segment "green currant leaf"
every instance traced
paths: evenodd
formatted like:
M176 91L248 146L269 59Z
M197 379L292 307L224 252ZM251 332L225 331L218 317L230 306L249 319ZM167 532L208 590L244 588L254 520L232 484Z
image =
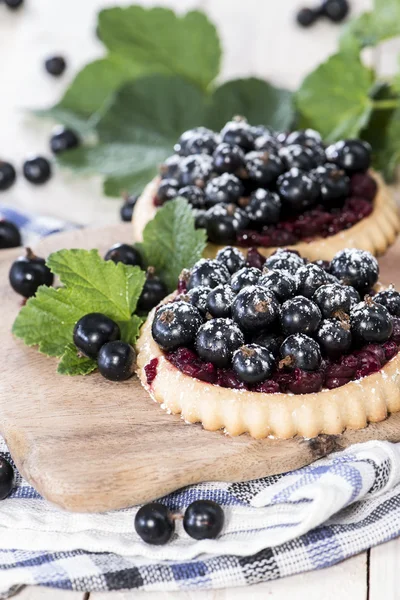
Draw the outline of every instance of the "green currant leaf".
M394 37L400 36L400 4L399 0L375 0L373 10L362 14L358 17L350 21L344 28L340 41L340 45L341 49L372 47L384 41Z
M90 373L97 369L97 364L95 360L85 357L79 356L77 349L73 343L71 343L66 347L64 352L58 365L57 372L64 375L85 375Z

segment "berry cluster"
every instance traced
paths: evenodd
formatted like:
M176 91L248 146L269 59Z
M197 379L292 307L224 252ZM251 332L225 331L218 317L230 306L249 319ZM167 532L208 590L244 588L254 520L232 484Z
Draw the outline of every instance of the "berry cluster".
M298 24L304 27L309 27L321 18L325 17L334 23L340 23L346 18L350 10L350 5L348 0L323 0L318 6L312 7L305 7L299 10L296 17Z
M197 540L210 539L215 539L221 532L225 521L223 509L216 502L209 500L198 500L193 502L187 507L183 516L179 514L173 513L163 504L156 502L150 503L141 507L137 513L135 519L135 527L136 531L143 541L149 544L156 545L164 545L170 540L175 531L175 521L179 518L183 518L183 526L187 534L191 537Z
M152 336L171 362L182 371L190 376L226 387L264 392L279 392L306 393L320 391L323 387L331 389L378 370L397 353L400 340L400 293L391 287L375 294L374 288L379 276L378 262L371 254L363 250L347 249L338 252L330 263L324 261L308 262L295 251L280 249L265 260L254 248L246 257L235 247L226 247L218 252L216 259L200 259L180 283L180 292L174 300L157 308L152 325ZM147 377L154 378L152 371L147 369Z
M350 227L371 213L376 190L375 180L367 173L371 159L370 145L360 140L345 140L325 147L318 132L310 129L290 133L274 132L265 126L251 126L242 117L235 117L218 134L202 126L183 133L175 147L175 154L168 158L161 168L161 180L154 202L157 207L178 196L186 198L195 212L196 226L206 229L209 241L218 244L233 244L241 246L282 246L294 244L300 240L328 236Z

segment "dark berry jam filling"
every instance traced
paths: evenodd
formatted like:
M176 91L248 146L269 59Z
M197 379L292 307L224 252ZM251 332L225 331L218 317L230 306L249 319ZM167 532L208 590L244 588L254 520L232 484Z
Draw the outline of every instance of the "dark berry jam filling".
M158 359L159 358L153 358L144 368L146 376L147 384L150 386L155 379L157 375Z

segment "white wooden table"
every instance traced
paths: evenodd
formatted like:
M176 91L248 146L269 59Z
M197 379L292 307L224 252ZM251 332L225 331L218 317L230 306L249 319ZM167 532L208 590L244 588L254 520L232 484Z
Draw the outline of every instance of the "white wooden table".
M87 61L101 55L103 49L93 34L96 11L105 4L130 4L129 0L31 0L26 0L26 9L13 14L0 5L0 158L13 161L20 171L22 161L31 153L48 153L49 124L37 121L27 115L23 108L46 106L54 102L79 68ZM205 9L219 27L225 49L222 79L252 75L268 78L277 84L294 88L313 67L335 50L338 28L322 23L307 31L299 29L293 21L296 8L308 3L303 0L281 0L277 2L257 0L140 0L141 4L170 6L182 11L195 7ZM159 600L174 597L197 600L253 598L325 600L382 600L400 599L400 540L395 540L326 570L312 572L244 589L240 588L213 592L153 593L146 596L150 600ZM72 173L58 172L46 186L35 188L19 177L16 185L0 198L0 202L91 226L117 222L119 202L102 197L100 178L77 179ZM100 593L85 594L33 587L26 588L17 595L19 600L96 600L126 600L140 596L138 592L104 594ZM55 52L67 56L69 66L66 75L58 80L50 77L43 71L43 59ZM396 61L397 49L389 42L379 56L380 69L390 71ZM372 0L352 0L353 13L360 12L370 7Z

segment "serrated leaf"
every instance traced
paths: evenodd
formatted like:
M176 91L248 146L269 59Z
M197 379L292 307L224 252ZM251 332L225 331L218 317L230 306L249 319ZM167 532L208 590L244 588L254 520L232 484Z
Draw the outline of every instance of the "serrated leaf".
M121 321L118 323L121 331L121 339L124 341L133 345L135 344L138 337L140 328L143 322L142 318L134 314L128 321Z
M204 91L220 72L221 48L217 32L214 26L202 12L192 11L182 16L177 15L171 10L159 7L150 9L137 6L107 8L100 12L98 28L100 38L111 52L129 58L134 57L136 62L147 66L153 71L179 75L201 87Z
M244 115L251 124L262 124L270 126L276 130L287 130L293 123L295 114L292 99L292 93L285 89L275 87L263 80L255 78L248 78L229 81L215 90L207 116L207 126L218 130L222 128L226 122L236 115Z
M80 356L74 344L70 343L66 348L58 365L57 372L64 375L85 375L90 373L97 369L97 364L95 360L85 357Z
M193 213L187 201L182 198L177 198L172 201L167 202L162 208L158 210L154 219L147 224L143 233L143 241L140 245L140 249L144 254L147 264L153 266L166 284L170 292L176 289L178 279L182 269L192 267L195 262L200 259L206 244L206 235L205 230L195 229Z
M400 36L400 4L399 0L375 0L373 11L364 13L352 20L345 26L340 39L340 49L372 47L384 41L394 37Z
M393 181L397 167L400 162L400 101L399 106L392 114L387 126L387 131L383 146L379 153L378 159L379 161L379 166L383 172L385 177L389 181Z
M348 137L357 137L359 133L366 125L371 114L373 104L369 96L373 81L372 72L362 64L358 55L353 53L339 53L332 56L312 73L306 77L296 95L296 102L301 118L302 124L320 131L324 138L330 141Z

